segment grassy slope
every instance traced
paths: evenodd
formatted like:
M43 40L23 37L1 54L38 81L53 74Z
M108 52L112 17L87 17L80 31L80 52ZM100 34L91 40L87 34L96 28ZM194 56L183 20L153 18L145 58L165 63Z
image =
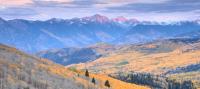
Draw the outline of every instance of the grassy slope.
M11 89L17 89L18 87L22 87L39 88L39 89L43 86L45 86L47 85L49 89L54 89L59 86L62 89L63 89L66 87L68 87L70 89L77 89L84 88L84 85L74 79L75 76L73 76L77 74L71 71L70 71L62 66L58 65L46 60L47 59L40 59L33 56L31 56L17 50L17 49L3 45L0 45L0 58L1 74L3 74L8 77L5 77L5 80L8 80L8 83L4 83L5 87L9 84Z
M50 89L55 89L56 85L58 88L58 86L62 89L66 89L64 88L68 87L68 89L74 88L72 89L83 89L84 87L87 88L87 83L88 81L92 88L96 87L97 88L104 89L104 82L105 80L109 80L113 89L127 89L125 88L132 89L148 89L148 87L140 86L133 84L126 83L109 77L105 75L93 74L91 74L91 77L95 77L98 81L102 81L102 82L95 86L92 85L89 80L84 77L80 77L80 76L84 76L84 73L82 72L75 71L64 67L64 66L59 65L45 59L40 59L36 57L31 56L17 50L17 49L3 45L0 45L0 66L5 67L5 65L8 65L7 70L9 71L7 75L10 77L7 77L9 84L12 84L9 86L15 87L15 88L19 86L25 87L27 86L34 87L25 80L20 80L15 76L21 76L21 74L25 75L26 78L30 77L29 71L31 71L31 78L38 82L42 84L47 84L49 88ZM16 74L13 72L18 70L22 71L21 72L17 72Z
M97 73L110 74L120 72L126 72L130 71L141 72L146 72L154 74L161 74L178 67L184 67L188 65L195 64L200 62L200 45L199 47L200 42L193 43L187 44L179 42L176 43L172 42L154 42L156 43L152 43L135 46L128 45L124 47L122 47L116 51L109 53L109 55L100 58L92 62L91 62L84 64L84 63L76 65L71 65L78 69L82 69L86 66L90 69ZM168 77L176 80L179 81L191 80L194 81L196 86L198 87L200 86L199 81L199 74L200 74L197 70L197 72L192 72L177 74L171 75Z
M177 50L172 52L166 53L159 53L151 54L147 55L142 53L136 52L132 52L116 54L113 54L107 57L100 58L92 62L88 63L87 64L88 67L92 69L96 70L99 72L107 73L111 73L119 71L134 71L145 72L149 72L157 74L161 74L161 73L165 72L170 69L174 69L174 68L183 66L196 63L200 61L199 56L200 58L200 51L194 51L186 52L182 53ZM76 67L81 69L84 68L85 64L80 64L75 66L78 66ZM122 62L125 61L129 62L123 65L116 65ZM109 71L112 70L114 71Z
M104 86L106 80L108 80L110 83L112 89L150 89L150 88L146 86L142 86L134 84L124 82L110 77L104 74L90 74L90 79L95 78L96 82L97 80L99 84L98 85L100 88L101 89L107 88ZM84 71L78 71L78 72L80 75L81 77L81 75L84 76Z
M78 68L82 69L86 66L85 65L96 72L107 73L111 73L121 71L133 71L144 72L148 72L156 74L160 74L177 67L180 67L196 63L200 61L200 51L200 47L199 46L200 42L190 43L190 44L182 42L183 41L177 41L175 42L171 40L165 40L163 41L158 41L145 44L137 45L127 45L116 48L112 51L106 51L109 52L105 54L109 54L96 60L95 61L84 64L73 65ZM111 48L113 47L109 47L107 48Z

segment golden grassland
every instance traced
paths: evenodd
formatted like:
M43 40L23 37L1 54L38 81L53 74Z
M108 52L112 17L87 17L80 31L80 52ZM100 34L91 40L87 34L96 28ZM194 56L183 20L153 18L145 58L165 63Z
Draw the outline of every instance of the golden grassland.
M104 85L105 81L108 80L110 84L112 89L151 89L149 87L145 86L137 85L132 83L128 83L115 79L108 76L104 74L92 74L91 72L89 77L92 78L90 79L94 78L100 82L100 86L99 84L100 89L102 89L106 88ZM80 75L84 75L84 71L80 71L78 72Z
M112 89L149 89L148 87L144 86L142 86L134 84L127 83L119 80L115 79L103 74L94 74L90 73L90 78L94 78L93 77L99 81L102 81L99 83L101 84L96 87L100 87L102 89L107 88L104 86L104 82L107 80L109 80ZM82 83L83 84L87 87L87 84L88 80L85 79L77 76L79 73L79 75L83 75L84 77L84 72L78 71L79 70L72 71L69 69L59 65L50 65L48 66L40 65L39 66L44 68L42 69L47 69L51 72L49 73L54 73L67 78L73 77L78 83ZM52 64L53 64L53 63L46 61L48 60L43 59L42 61L45 61L45 63ZM93 84L89 81L89 84L91 85Z
M112 88L115 89L151 89L145 86L141 86L134 84L123 82L119 80L115 79L112 78L105 75L97 74L96 75L94 74L91 76L94 77L98 79L99 80L109 80L110 83Z
M117 54L113 54L106 57L103 57L96 60L92 62L90 62L86 64L71 65L71 66L75 66L78 69L84 69L85 66L94 70L98 70L98 72L105 73L109 74L110 73L121 71L131 71L144 72L148 72L156 74L160 74L167 71L167 70L176 68L177 67L184 67L184 66L200 62L200 52L199 50L186 52L182 52L179 50L174 50L176 51L165 53L159 53L149 54L145 54L138 52L129 52ZM128 62L126 64L118 65L120 62L124 62L124 61Z

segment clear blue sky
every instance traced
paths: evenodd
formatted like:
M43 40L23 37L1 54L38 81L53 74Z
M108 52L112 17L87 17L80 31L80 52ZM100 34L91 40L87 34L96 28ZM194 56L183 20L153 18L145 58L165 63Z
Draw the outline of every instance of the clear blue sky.
M61 18L66 19L76 17L81 17L88 16L96 14L99 14L107 16L111 18L122 16L129 18L134 18L139 20L154 21L170 21L191 20L200 19L200 0L0 0L0 17L4 18L5 19L25 19L40 20L44 20L52 18Z

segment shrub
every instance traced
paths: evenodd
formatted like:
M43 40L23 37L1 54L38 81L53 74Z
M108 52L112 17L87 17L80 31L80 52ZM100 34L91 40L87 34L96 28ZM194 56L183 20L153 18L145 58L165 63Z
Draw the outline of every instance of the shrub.
M105 81L105 86L109 88L110 88L110 84L108 80Z

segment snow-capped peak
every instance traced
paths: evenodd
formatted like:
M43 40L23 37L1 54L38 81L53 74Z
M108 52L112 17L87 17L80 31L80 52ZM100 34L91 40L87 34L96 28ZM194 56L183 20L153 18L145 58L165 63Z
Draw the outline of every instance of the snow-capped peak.
M64 21L64 19L55 18L51 18L53 19L46 20L51 23Z
M200 25L200 19L198 19L196 20L194 21Z
M4 24L6 21L4 19L0 18L0 24Z
M101 16L103 15L95 14L97 15L86 17L81 18L84 20L95 22L96 21L102 23L109 22L109 18L105 17L107 16Z
M116 18L113 18L113 21L118 22L125 22L129 20L125 18L126 17L120 16Z

